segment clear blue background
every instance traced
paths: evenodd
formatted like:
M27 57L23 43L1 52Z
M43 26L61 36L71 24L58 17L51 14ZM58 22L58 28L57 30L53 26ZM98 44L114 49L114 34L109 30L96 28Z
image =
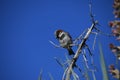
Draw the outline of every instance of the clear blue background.
M0 80L37 80L39 76L41 69L43 70L43 80L50 80L48 73L51 73L54 78L54 80L61 80L63 72L64 72L62 68L57 64L54 58L55 57L61 58L61 59L65 60L65 55L63 54L68 52L64 49L60 48L56 48L48 42L51 40L57 44L59 42L55 39L54 35L54 31L58 29L62 29L70 33L74 40L78 35L79 35L87 28L91 26L90 16L89 15L89 11L88 0L0 0ZM93 0L93 12L95 15L95 17L99 22L102 26L98 26L98 28L102 30L103 32L110 33L111 29L109 28L108 23L109 21L114 20L113 10L112 6L113 4L113 0ZM102 35L101 35L97 38L97 42L101 42L102 44L104 55L106 62L107 65L115 63L115 57L111 52L108 46L108 44L112 42L116 44L118 44L114 37L109 37ZM102 76L100 67L99 56L98 44L96 44L96 47L94 53L94 60L98 70L96 73L97 80L102 80ZM78 61L79 66L83 69L83 63L80 63L80 60L82 60L82 56ZM93 40L94 39L89 39L88 44L92 44ZM112 79L109 80L113 80L115 78L110 77L111 75L108 76ZM83 74L79 73L81 77L81 75ZM84 80L83 76L81 78ZM75 48L74 51L76 50Z

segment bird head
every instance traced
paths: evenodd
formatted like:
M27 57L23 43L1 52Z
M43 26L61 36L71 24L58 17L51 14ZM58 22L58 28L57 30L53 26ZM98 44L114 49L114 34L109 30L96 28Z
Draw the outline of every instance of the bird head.
M59 35L63 32L65 32L63 30L59 29L60 30L56 30L55 32L55 36L58 40L59 39Z

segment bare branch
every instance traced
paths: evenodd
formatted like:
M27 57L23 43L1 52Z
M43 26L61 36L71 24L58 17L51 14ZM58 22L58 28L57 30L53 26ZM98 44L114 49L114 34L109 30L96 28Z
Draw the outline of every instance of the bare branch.
M97 20L96 22L92 24L90 28L88 30L83 39L79 45L78 49L77 49L76 53L73 58L69 66L68 65L68 70L67 71L65 80L70 80L71 72L72 74L72 69L73 69L75 64L78 59L83 47L84 47L86 41L94 28L97 23Z

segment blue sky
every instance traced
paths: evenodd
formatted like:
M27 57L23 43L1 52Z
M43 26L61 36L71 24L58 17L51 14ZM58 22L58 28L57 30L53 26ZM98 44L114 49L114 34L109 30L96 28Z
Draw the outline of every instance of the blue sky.
M0 11L1 9L0 18L0 38L1 36L0 45L1 49L0 50L0 80L37 80L41 69L43 70L43 78L46 80L50 80L48 76L48 72L52 74L55 80L61 80L63 72L63 70L56 62L54 58L55 57L62 58L60 59L65 59L64 54L68 52L64 49L60 48L56 48L48 42L51 40L57 44L59 42L55 39L54 35L54 31L58 29L62 29L70 33L74 39L79 35L87 28L91 26L90 16L89 15L89 11L88 0L1 0L0 3ZM113 10L112 6L113 2L113 0L93 0L93 12L95 15L95 19L99 21L99 23L103 26L98 26L103 32L110 33L110 29L108 25L108 21L114 20L114 15L112 14ZM112 36L111 38L104 36L100 35L98 39L97 37L97 42L99 41L102 43L103 49L104 54L106 59L106 63L109 64L115 63L115 58L113 54L111 52L108 46L109 43L113 42L116 44L118 44ZM102 75L100 69L98 49L98 45L96 44L95 52L94 54L95 62L99 70L100 71L96 72L97 80L101 80L102 79ZM92 44L93 40L89 38L88 44ZM84 67L81 64L80 62L80 67Z

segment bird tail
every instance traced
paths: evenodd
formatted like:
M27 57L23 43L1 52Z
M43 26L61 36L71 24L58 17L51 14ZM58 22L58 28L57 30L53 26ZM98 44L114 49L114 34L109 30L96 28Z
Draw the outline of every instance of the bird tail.
M71 47L70 47L66 50L68 50L69 55L74 55L75 54Z

